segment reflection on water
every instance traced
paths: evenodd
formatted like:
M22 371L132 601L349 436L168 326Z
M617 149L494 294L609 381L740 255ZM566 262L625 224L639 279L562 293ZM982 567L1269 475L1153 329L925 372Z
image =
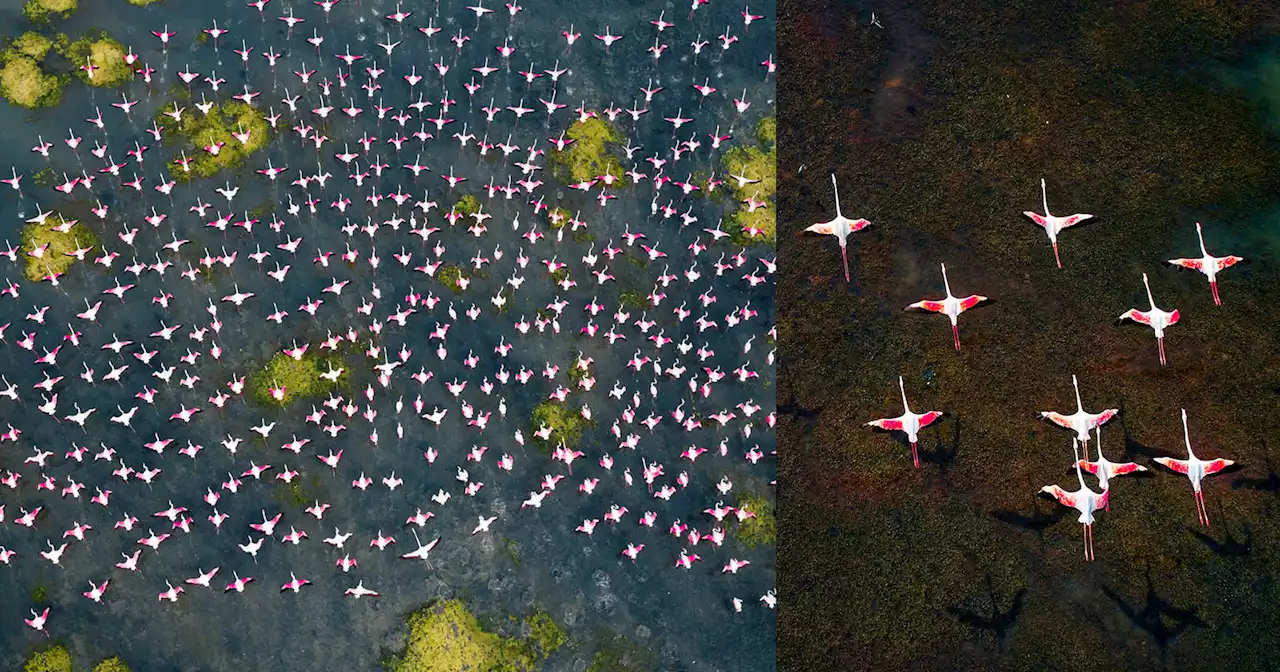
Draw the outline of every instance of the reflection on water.
M0 544L17 554L0 572L0 657L9 669L44 638L21 623L29 608L50 605L49 637L67 644L82 663L119 653L139 670L368 669L399 647L403 615L431 598L459 596L490 622L545 609L584 645L558 653L547 665L568 670L589 660L600 632L624 633L672 669L772 670L774 613L758 599L774 587L773 548L689 543L666 532L677 519L706 534L716 525L704 510L754 492L772 497L773 451L772 280L753 287L742 276L770 277L771 247L737 247L707 234L729 202L686 196L667 183L655 201L698 218L689 225L650 210L655 155L673 181L717 171L724 148L753 140L757 120L772 114L773 83L759 64L773 52L772 4L745 30L739 8L721 2L662 14L674 27L655 29L662 4L532 2L511 18L504 7L479 19L461 3L401 3L413 15L398 25L393 2L341 2L327 16L318 4L278 1L259 11L238 5L214 12L202 3L90 4L53 29L73 35L101 27L157 70L151 87L137 80L122 90L138 102L128 117L113 106L121 92L67 85L62 106L33 115L11 107L0 109L3 136L23 183L23 198L7 191L0 212L6 238L17 243L21 221L51 207L95 229L106 248L121 254L112 267L80 263L55 286L22 281L21 259L2 271L22 292L0 301L9 328L3 374L20 389L20 401L0 400L5 420L23 433L0 451L0 469L21 475L17 488L0 487L6 514ZM554 138L584 109L646 107L641 87L663 87L636 124L624 113L616 121L637 150L633 166L651 177L601 208L593 197L559 185L544 167L535 199L579 214L589 235L554 237L522 191L511 198L483 189L525 177L511 164ZM151 189L178 167L146 130L186 69L202 76L190 86L196 103L259 90L256 107L282 114L278 136L238 173L176 186L170 198ZM353 416L306 401L277 412L235 397L220 410L208 400L293 341L312 345L353 328L403 363L385 387L357 354L343 395L359 408ZM534 447L532 407L563 385L578 357L591 359L595 388L570 394L572 407L590 406L594 421L578 447L585 454L539 509L520 507L546 476L570 471ZM89 150L98 141L126 168L66 197L29 179L47 165L60 178L101 167ZM634 310L615 346L605 339L623 291L647 295L667 273L675 275L660 306ZM463 194L477 195L492 218L478 239L440 215ZM415 548L405 519L420 509L434 514L418 535L443 538L427 566L395 557ZM82 427L38 413L45 374L59 376L57 416L97 407ZM473 277L460 295L414 268L438 256ZM284 516L255 559L240 550L264 511ZM136 574L113 568L149 531L174 534L155 552L144 548ZM38 554L79 521L93 526L54 566ZM175 605L155 599L167 585L219 567L212 589L188 585ZM178 275L201 257L235 253L237 262L191 281ZM584 518L600 518L615 502L629 511L617 526L603 522L591 538L573 531ZM549 74L527 84L520 72L553 69L568 68L553 87L560 109L549 119L539 99L552 96ZM670 116L694 119L674 135L703 143L675 162ZM260 483L245 477L238 495L218 488L252 464L273 466ZM516 331L558 301L567 302L558 326ZM441 299L432 310L420 302L403 327L388 319L416 293ZM162 469L151 485L111 475L121 464ZM154 515L172 502L193 519L189 535ZM348 429L333 439L303 417L317 408ZM642 471L654 461L665 467L651 488L675 487L668 502L652 498ZM575 288L553 286L542 262L567 263ZM251 231L205 226L222 213L243 219L260 218ZM439 427L412 415L417 400L449 411ZM216 510L230 517L218 531L207 520L206 489L222 492ZM330 137L320 150L288 128L304 122ZM177 262L163 274L122 269L157 256ZM502 311L491 302L514 274L526 278ZM520 120L505 110L488 123L481 107L517 105L537 108ZM454 119L425 143L410 136L437 116ZM582 258L589 253L617 279L599 286ZM353 120L337 109L324 120L306 111L323 105L366 108ZM466 423L462 402L492 416L482 432ZM233 572L256 579L242 594L221 594ZM441 230L426 241L410 233L410 214ZM342 594L361 580L382 597L356 601ZM391 165L359 186L347 175L375 163ZM332 172L328 184L290 185L299 173ZM320 521L302 511L298 497L331 505ZM210 325L211 302L223 326L197 342L188 332ZM678 410L701 419L703 427L687 433L670 415ZM506 160L497 148L480 157L475 142L520 145ZM289 199L319 199L316 212L287 213ZM682 547L703 557L690 571L674 568ZM343 552L322 543L336 529L353 534ZM101 605L80 595L105 579L112 580ZM591 36L607 27L624 38L606 50ZM195 38L215 20L229 32L213 42ZM26 150L39 136L55 144L48 159ZM93 323L76 317L87 301L104 301ZM298 594L278 590L293 575L313 581ZM254 172L269 162L289 170L273 182ZM341 230L401 217L400 229ZM55 367L27 363L62 343ZM464 126L479 137L461 150L450 136ZM33 530L13 522L37 506L44 508ZM386 70L371 101L366 66ZM450 323L441 359L429 332ZM497 516L490 532L470 536L478 516ZM615 447L614 420L623 438L639 435L636 450ZM149 147L141 167L124 154L136 142ZM635 564L619 555L629 542L646 545ZM315 459L340 449L345 455L335 471ZM85 139L75 153L60 141L69 128ZM147 336L163 326L181 325L170 342ZM716 127L738 137L709 152ZM140 520L131 533L112 527L127 512ZM711 449L693 463L678 456L690 445ZM56 494L73 479L86 486L78 498ZM656 36L670 47L658 61L646 50ZM368 545L380 533L397 539L384 553ZM734 575L720 571L731 557L752 563ZM456 469L484 487L468 498ZM142 446L158 438L174 440L161 456ZM123 303L101 292L134 282ZM636 351L653 359L637 373L627 367ZM170 413L199 406L190 423L169 420ZM308 534L296 547L278 540L295 528ZM334 563L347 552L359 564L346 575ZM298 470L296 493L273 475ZM255 295L238 307L220 299L237 291ZM82 333L79 348L61 339L69 324ZM130 428L109 419L139 405ZM368 195L411 194L402 207ZM118 354L100 347L117 339L136 341ZM99 489L112 491L107 508L88 501ZM319 250L335 253L328 268L310 262ZM571 26L583 36L570 50L561 34ZM97 200L110 208L104 223L88 211ZM154 406L134 397L144 387L157 388ZM294 439L310 439L297 455L279 448ZM39 450L52 451L44 467L24 460ZM498 70L482 79L472 71L487 59ZM478 464L465 458L475 444L489 447ZM732 101L744 92L752 106L740 116ZM154 209L169 216L156 228L143 219ZM47 304L43 326L22 317ZM577 488L588 477L601 479L590 497ZM175 237L192 241L175 253L161 247ZM176 32L166 52L151 33ZM132 356L143 349L159 351L148 366ZM708 80L718 91L705 98L692 86ZM116 450L113 463L92 459L105 446ZM82 463L63 456L79 445L88 449ZM374 481L365 492L348 484L364 474ZM84 123L101 108L106 131ZM533 228L551 234L533 244L522 236ZM414 204L427 199L441 206L425 216ZM418 177L398 166L415 163L431 167ZM657 514L651 530L636 523L647 510ZM633 324L644 316L658 323L646 334ZM338 295L323 291L336 280L351 281ZM127 362L118 384L101 377ZM458 399L442 383L467 381ZM453 496L442 506L429 499L442 488ZM296 256L276 246L301 237ZM337 258L350 248L360 254L354 266ZM468 178L452 191L440 174ZM188 210L201 201L211 205L203 219ZM381 481L394 473L404 484L391 491ZM275 423L265 441L249 428ZM594 299L606 308L595 317L583 310ZM435 375L423 384L409 376L423 368ZM176 452L189 444L204 446L193 458ZM645 337L660 333L674 342L659 347ZM719 325L700 332L696 319L703 315ZM33 353L14 343L34 332ZM523 367L535 373L525 386L514 378ZM721 411L737 415L722 426L710 418ZM708 370L728 375L701 392L709 377ZM497 464L504 452L514 459L510 474ZM711 41L695 60L689 42ZM641 244L668 254L650 262ZM456 101L445 115L439 103L445 92ZM613 245L625 251L611 262L602 252ZM579 332L590 322L601 328L593 339ZM413 111L420 90L433 106ZM515 346L504 359L493 351L502 342ZM122 184L145 176L141 194ZM323 298L313 318L299 308ZM175 366L168 384L151 374ZM308 86L293 72L316 69ZM333 154L360 153L349 167ZM470 265L476 255L492 260L478 271ZM334 55L364 55L350 67ZM281 99L300 95L294 115ZM225 79L216 95L204 77ZM291 30L278 16L305 18ZM283 283L267 274L288 264ZM131 246L117 234L139 228ZM58 489L36 490L46 474ZM739 38L723 51L718 34ZM243 66L240 42L255 50ZM408 136L400 151L384 139ZM381 138L365 154L361 137ZM624 231L646 235L629 247ZM350 198L345 214L328 204ZM762 405L749 419L739 405ZM221 442L243 439L233 455ZM738 381L740 366L760 376ZM240 188L230 200L214 188ZM172 293L167 309L151 298ZM484 80L473 97L463 85ZM281 54L273 69L261 55ZM508 63L497 49L515 47ZM374 106L393 108L381 121Z

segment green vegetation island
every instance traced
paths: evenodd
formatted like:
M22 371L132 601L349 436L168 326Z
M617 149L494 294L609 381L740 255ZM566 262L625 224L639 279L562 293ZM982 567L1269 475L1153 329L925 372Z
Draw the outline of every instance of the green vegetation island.
M332 353L318 354L310 349L297 360L283 352L276 352L263 368L253 374L247 382L251 398L262 405L280 408L284 408L299 400L321 396L340 384L345 379L349 379L349 372L344 370L334 382L321 376L329 370L343 369L346 364L340 355ZM280 399L273 398L271 389L283 387L286 391Z
M532 413L532 423L535 431L545 425L551 428L552 432L546 440L534 437L540 446L549 452L551 448L562 443L570 449L574 448L580 440L584 430L589 423L582 415L579 409L549 400L537 404Z
M21 231L20 248L25 255L24 275L30 281L37 282L47 279L51 275L64 275L78 260L73 253L96 247L99 240L93 231L73 221L68 221L56 214L44 223L28 222ZM31 256L38 251L39 256Z
M210 177L224 169L237 170L247 158L270 143L272 131L267 121L249 105L238 101L230 101L211 105L208 115L192 109L181 115L181 122L176 122L165 113L181 108L176 99L160 109L154 122L166 129L165 143L177 147L190 163L183 168L180 158L171 173L178 182Z
M722 162L726 176L735 175L759 181L739 186L738 180L731 177L726 180L725 185L739 206L725 217L731 240L740 245L761 244L773 244L776 240L776 207L775 203L777 150L776 145L776 118L769 117L760 121L757 128L755 145L740 145L733 148L724 155ZM765 204L756 206L753 210L743 202L748 199ZM748 228L759 231L758 235L748 234Z
M568 636L549 614L539 611L524 621L530 631L526 637L506 637L486 630L460 600L438 600L411 614L406 621L408 643L403 654L392 656L383 661L383 669L388 672L531 672L542 661L568 642Z
M23 16L33 23L49 23L52 18L68 19L78 9L78 0L29 0L23 8Z
M566 131L565 136L574 141L562 151L552 150L548 152L548 159L557 180L566 185L590 181L604 175L614 176L612 187L619 188L627 186L626 177L621 161L613 148L625 142L625 137L615 126L603 119L593 117L583 121L573 122Z
M46 72L41 66L54 44L51 40L37 33L29 32L18 36L0 55L0 94L11 104L30 109L53 107L61 102L62 88L69 76L60 77Z
M70 672L74 669L70 653L66 647L60 644L56 644L44 649L32 653L23 666L22 672ZM92 668L92 672L131 672L129 666L116 655L99 662Z
M776 523L774 511L774 504L765 497L757 494L747 494L742 496L737 504L737 508L755 514L740 522L732 523L732 532L739 542L748 548L753 549L761 545L767 545L776 543Z

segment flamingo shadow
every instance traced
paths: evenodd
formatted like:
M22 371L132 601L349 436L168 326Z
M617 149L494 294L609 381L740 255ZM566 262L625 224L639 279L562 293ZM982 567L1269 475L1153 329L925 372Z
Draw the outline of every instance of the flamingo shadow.
M1027 591L1025 587L1018 590L1014 595L1008 609L1001 611L996 593L989 572L985 577L990 604L989 615L956 607L948 607L946 611L962 623L978 630L990 632L995 636L998 649L1003 649L1004 641L1009 631L1016 622L1022 610L1025 596Z
M1262 443L1265 455L1264 459L1267 469L1267 474L1266 478L1246 477L1235 479L1232 483L1232 489L1244 488L1272 492L1280 492L1280 475L1275 470L1271 462L1270 451L1264 439Z
M1136 455L1152 459L1159 457L1167 457L1171 456L1159 449L1145 445L1137 441L1133 436L1126 421L1125 405L1122 401L1119 408L1120 424L1123 432L1124 446L1123 458L1127 460Z
M945 475L951 465L955 465L960 442L960 419L957 415L952 422L953 430L950 440L943 442L941 428L936 428L934 434L935 439L933 450L925 453L923 461L937 464L941 472Z
M1067 515L1067 508L1055 505L1051 511L1046 514L1040 507L1041 500L1037 498L1034 511L1030 515L1015 511L996 510L990 513L991 517L1001 522L1035 533L1042 543L1045 530L1061 521Z
M1248 525L1243 525L1244 534L1242 539L1237 539L1231 529L1227 527L1225 539L1220 542L1208 534L1194 528L1187 527L1189 532L1208 547L1214 555L1224 558L1240 558L1248 556L1252 549L1252 532Z
M1166 660L1168 646L1190 627L1206 628L1210 626L1200 618L1195 609L1186 609L1174 606L1171 602L1159 596L1152 582L1149 561L1146 567L1147 591L1145 597L1145 603L1141 610L1129 604L1125 598L1108 587L1103 586L1101 590L1135 626L1147 633L1153 639L1160 651L1162 664Z

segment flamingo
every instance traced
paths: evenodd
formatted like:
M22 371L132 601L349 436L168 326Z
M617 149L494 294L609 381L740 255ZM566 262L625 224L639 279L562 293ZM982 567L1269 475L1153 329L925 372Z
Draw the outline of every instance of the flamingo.
M1221 305L1216 279L1217 273L1240 262L1243 258L1232 255L1221 257L1214 257L1207 252L1204 244L1201 224L1196 222L1196 229L1202 256L1198 258L1186 258L1172 259L1167 263L1198 271L1207 276L1210 286L1215 305Z
M1078 520L1084 527L1084 537L1085 557L1087 561L1093 560L1092 525L1094 521L1094 512L1109 505L1109 488L1104 488L1100 494L1088 488L1084 483L1080 465L1078 441L1073 436L1073 449L1076 458L1075 467L1080 487L1077 491L1067 491L1056 485L1043 486L1040 491L1054 496L1060 504L1076 509L1081 512Z
M988 298L980 295L971 295L964 298L956 298L951 294L944 264L941 265L946 297L940 301L924 300L909 305L905 310L921 309L946 315L951 321L955 348L958 353L961 348L958 332L958 315L984 301Z
M900 416L870 421L866 425L890 431L902 431L907 433L911 446L914 465L918 469L920 465L917 451L918 431L922 428L931 424L944 414L940 411L928 411L923 414L916 414L911 411L907 402L903 378L900 375L899 380L904 409L904 413Z
M871 224L868 220L862 219L850 220L842 215L838 193L838 188L834 172L832 175L833 189L835 193L837 215L831 220L814 224L803 230L807 232L828 235L833 235L838 238L841 250L844 267L846 282L850 282L850 277L847 259L847 236L851 233L862 230Z
M1058 250L1057 235L1066 228L1093 217L1091 214L1075 214L1067 216L1055 216L1050 213L1047 203L1047 194L1045 181L1042 177L1041 182L1043 203L1045 211L1044 215L1029 211L1024 211L1024 215L1030 218L1045 230L1052 244L1058 269L1062 268Z
M1164 366L1166 362L1165 352L1163 343L1164 331L1167 327L1177 324L1180 318L1179 310L1167 311L1161 310L1155 306L1153 297L1150 289L1147 275L1143 273L1143 280L1151 308L1147 311L1140 311L1136 309L1131 309L1120 315L1119 320L1129 319L1135 322L1152 327L1158 342L1160 364Z
M1182 460L1166 457L1155 458L1156 462L1174 471L1187 476L1191 483L1196 501L1199 520L1204 526L1209 526L1209 519L1202 491L1202 481L1205 477L1216 474L1235 463L1233 460L1219 458L1211 460L1203 460L1195 456L1190 443L1186 410L1182 409L1181 413L1184 430L1184 440L1188 454L1188 459Z

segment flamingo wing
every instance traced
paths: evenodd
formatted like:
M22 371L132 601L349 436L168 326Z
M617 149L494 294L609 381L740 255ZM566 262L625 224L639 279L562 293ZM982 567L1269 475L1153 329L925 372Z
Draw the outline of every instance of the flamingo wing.
M884 430L895 431L903 431L904 427L902 419L897 418L885 419L874 420L867 423L868 426L874 426Z
M1168 322L1167 320L1166 326L1170 326L1178 323L1180 319L1180 312L1176 309L1169 313Z
M1181 474L1188 474L1190 469L1189 460L1182 460L1165 457L1158 457L1154 460L1163 466Z
M1138 323L1150 326L1152 323L1151 314L1148 312L1140 311L1136 309L1131 309L1123 313L1119 318L1120 320L1129 319Z
M1203 261L1200 259L1180 258L1178 259L1172 259L1167 262L1184 268L1203 272Z
M871 225L871 221L860 218L848 222L850 232L857 232Z
M803 231L825 235L832 235L835 233L833 227L830 222L825 223L817 223L808 227Z
M971 308L982 302L987 300L988 297L977 295L973 295L966 297L959 300L960 311L962 312Z
M1130 462L1131 463L1113 464L1112 467L1112 473L1117 476L1124 475L1140 471L1146 471L1145 466Z
M1072 226L1093 217L1091 214L1075 214L1061 219L1061 227L1064 228Z
M929 411L918 417L918 427L922 428L931 424L944 415L944 413L940 411Z
M1215 474L1234 464L1233 460L1218 458L1204 463L1204 475L1208 476L1209 475Z
M1064 428L1073 429L1071 420L1059 413L1050 411L1045 411L1040 413L1043 418L1047 419L1057 425Z
M1118 409L1107 409L1093 417L1090 421L1088 425L1090 429L1096 428L1104 424L1118 414Z
M923 300L909 305L906 310L915 309L920 309L932 312L939 313L945 312L944 302L939 301L927 300Z
M1216 259L1217 270L1220 271L1230 267L1243 260L1244 258L1232 255Z
M1079 468L1089 473L1096 475L1100 469L1100 464L1097 462L1091 462L1081 459L1076 462L1076 464Z
M1077 501L1073 493L1069 493L1056 484L1042 487L1041 492L1050 494L1061 504L1068 507L1077 508Z
M1023 214L1033 220L1037 224L1042 227L1047 227L1047 222L1046 218L1038 213L1033 212L1029 211L1024 211Z

